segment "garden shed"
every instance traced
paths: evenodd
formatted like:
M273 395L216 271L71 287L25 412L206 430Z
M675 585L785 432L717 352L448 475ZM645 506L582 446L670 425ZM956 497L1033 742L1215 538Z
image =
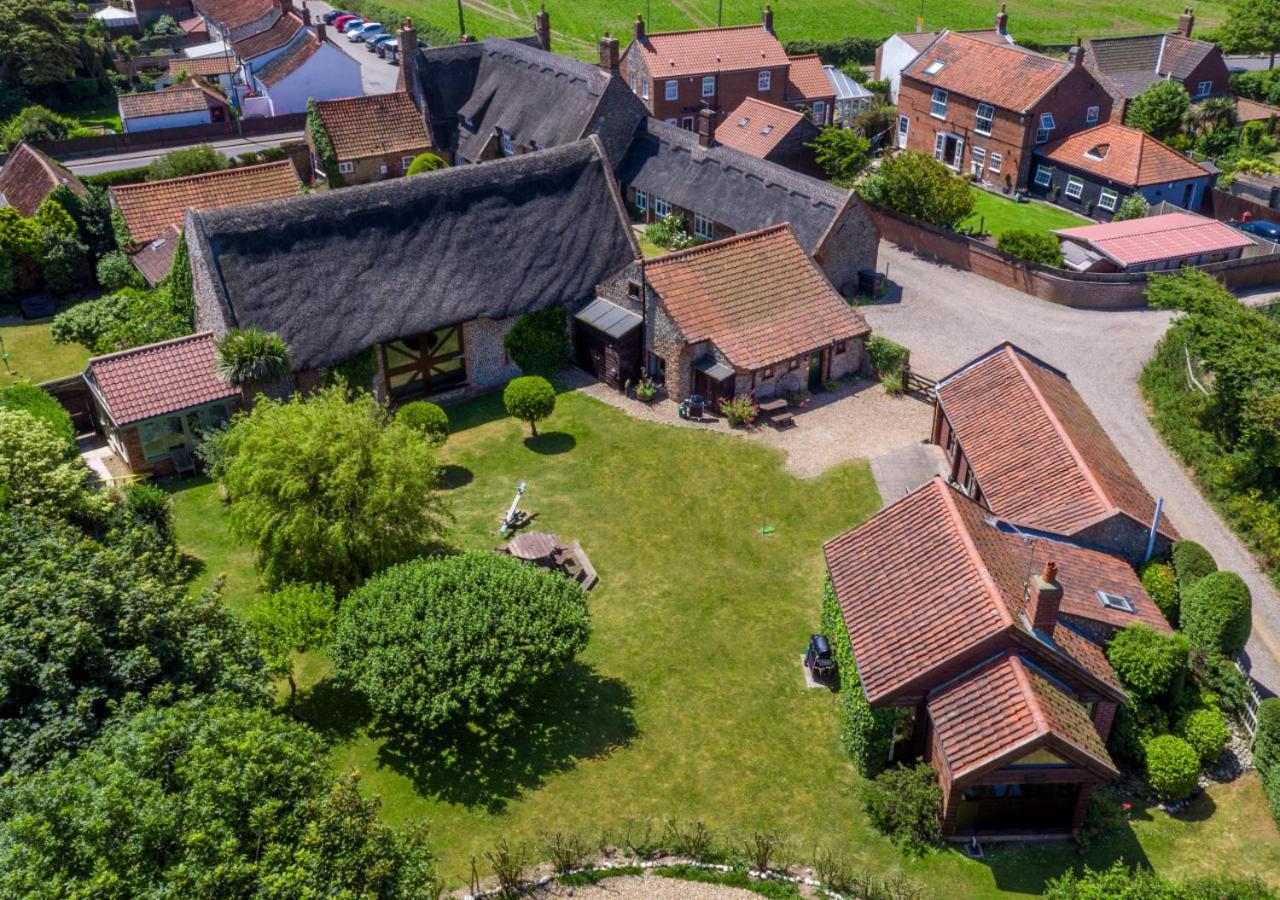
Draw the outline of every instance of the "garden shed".
M639 378L643 351L642 315L617 305L602 297L598 297L574 316L573 335L575 363L583 370L616 389L622 390L628 381L634 382Z

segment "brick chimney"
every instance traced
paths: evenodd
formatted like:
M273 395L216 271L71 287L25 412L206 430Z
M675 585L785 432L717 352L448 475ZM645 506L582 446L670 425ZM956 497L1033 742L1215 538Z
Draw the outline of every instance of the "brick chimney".
M316 35L320 43L324 43L327 39L327 31L326 26L323 22L319 22L315 26Z
M1008 17L1006 9L1006 4L1002 1L1000 10L995 19L995 29L998 34L1007 35L1008 31L1007 25L1008 21Z
M634 39L641 42L645 37L645 23L643 18L641 15L637 14L635 21L633 24Z
M545 4L542 4L540 10L535 17L535 34L542 49L546 51L550 52L551 48L551 33L550 18L549 14L546 10Z
M714 133L715 129L715 112L708 108L702 108L698 114L698 140L700 147L709 148L715 145Z
M305 27L311 25L312 21L311 13L307 5L306 0L303 0L301 11L301 17Z
M1057 579L1057 562L1047 561L1042 572L1029 586L1030 600L1028 615L1034 630L1052 634L1057 622L1063 590Z
M1185 38L1191 39L1195 19L1192 7L1187 6L1179 17L1178 34Z
M416 76L416 53L418 42L415 28L411 18L407 17L402 22L397 36L398 41L403 89L407 91L413 96L413 89L411 85Z
M280 0L280 6L283 13L287 15L293 11L293 7L292 0Z
M773 34L774 30L773 12L770 5L766 5L762 12L762 22L764 30Z
M1071 47L1068 53L1068 58L1073 67L1077 67L1082 66L1084 61L1084 57L1081 39L1078 37L1075 45Z
M619 40L606 32L599 40L599 62L600 68L610 75L617 75L619 71Z

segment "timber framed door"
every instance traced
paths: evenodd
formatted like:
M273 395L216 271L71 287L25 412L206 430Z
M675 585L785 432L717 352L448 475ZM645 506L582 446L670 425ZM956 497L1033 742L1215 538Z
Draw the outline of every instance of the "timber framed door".
M467 379L462 327L458 325L412 336L380 345L387 397L395 401L436 394L464 385Z

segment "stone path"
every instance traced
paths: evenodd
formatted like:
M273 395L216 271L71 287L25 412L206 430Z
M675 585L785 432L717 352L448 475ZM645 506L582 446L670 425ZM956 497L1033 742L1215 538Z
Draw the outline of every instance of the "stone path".
M596 885L577 887L553 887L540 889L531 895L536 898L573 897L577 900L759 900L760 895L745 889L645 875L604 879Z
M950 470L944 452L939 446L923 440L901 447L872 459L870 464L882 501L886 506L905 496L928 482L936 475L946 476Z

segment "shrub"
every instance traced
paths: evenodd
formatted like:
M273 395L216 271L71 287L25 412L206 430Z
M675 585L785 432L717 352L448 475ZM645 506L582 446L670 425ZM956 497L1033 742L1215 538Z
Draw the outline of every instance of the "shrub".
M253 608L250 619L270 671L287 678L292 698L296 694L293 656L324 647L330 639L337 605L332 587L324 585L290 584L265 595Z
M374 349L370 347L341 363L327 370L325 374L325 385L345 387L352 391L359 390L369 392L373 386L373 381L378 369L378 364Z
M413 159L406 173L410 176L441 169L448 168L447 162L435 153L424 152Z
M64 436L34 415L22 409L0 408L0 507L8 505L36 510L55 517L69 514L85 508L87 499L84 485L89 472L81 458L70 454L70 446Z
M882 772L874 780L863 783L861 790L863 805L872 826L907 851L917 853L941 842L940 818L943 793L938 785L936 771L927 763L922 762L913 767L895 767Z
M1046 231L1038 231L1027 229L1010 229L1001 234L997 242L997 249L1025 261L1056 267L1061 267L1063 260L1059 242L1055 236Z
M54 112L43 106L34 104L26 107L0 127L0 140L6 149L12 150L19 142L26 141L32 143L60 140L67 138L76 130L77 125L74 120Z
M887 374L900 371L906 363L910 353L907 348L888 339L878 334L873 334L867 342L867 349L868 355L877 374L883 376Z
M1107 657L1126 690L1138 703L1163 702L1171 706L1178 702L1185 679L1189 658L1188 640L1181 634L1162 634L1146 624L1135 623L1127 626L1115 635L1106 648Z
M953 228L973 211L974 200L967 178L953 174L944 164L919 151L907 150L882 160L879 169L859 183L858 192L868 202L946 228Z
M0 390L0 408L25 411L47 426L65 441L68 451L74 446L76 433L71 416L58 400L42 388L30 383L20 382L11 385Z
M218 374L232 385L240 386L276 382L288 376L291 366L291 358L287 346L279 336L251 325L247 328L231 330L216 341L217 358L215 368Z
M449 434L449 421L446 412L437 404L426 401L413 401L401 407L396 414L397 419L428 436L434 445L441 446L446 442Z
M1262 701L1257 710L1258 725L1254 746L1254 759L1262 780L1264 788L1273 817L1280 823L1280 698L1272 697Z
M720 408L721 413L725 416L729 424L734 427L753 424L759 413L759 408L752 397L748 395L742 395L721 403Z
M1177 800L1187 796L1196 788L1200 765L1200 759L1195 749L1186 741L1174 735L1167 734L1152 738L1146 745L1145 751L1147 780L1154 792L1164 800Z
M51 337L57 343L79 343L95 354L105 354L183 336L191 332L191 319L172 306L165 290L144 291L127 288L91 301L79 303L57 314L51 324Z
M147 181L164 180L223 170L230 166L230 160L210 145L204 144L172 151L153 160L148 167Z
M1181 737L1194 749L1202 765L1208 765L1217 760L1230 738L1230 734L1225 715L1215 707L1207 707L1193 710L1185 715L1177 724L1175 731Z
M1274 900L1275 895L1256 878L1246 879L1233 876L1210 876L1177 883L1169 881L1140 866L1128 867L1123 860L1117 860L1106 870L1095 870L1086 866L1082 872L1072 870L1046 882L1044 897L1049 900L1160 900Z
M1152 738L1169 732L1169 721L1167 713L1157 705L1131 702L1119 706L1108 742L1108 747L1116 758L1137 766L1143 765L1145 760L1145 746Z
M870 140L852 130L833 125L824 127L814 141L806 146L815 151L815 159L828 178L841 187L851 187L870 161Z
M98 261L96 272L98 283L105 291L112 292L130 287L142 289L146 287L144 279L130 261L126 254L117 250L106 254Z
M1113 215L1112 221L1122 221L1136 219L1145 217L1149 208L1147 201L1139 194L1131 194L1122 200Z
M1198 580L1218 570L1217 565L1212 556L1202 545L1192 541L1176 541L1172 547L1170 563L1175 574L1179 590L1184 591Z
M341 609L332 652L337 673L365 696L379 714L415 727L435 727L454 719L476 720L520 708L534 687L573 658L585 646L590 632L585 593L576 582L501 554L473 550L456 556L410 561L375 576L346 598Z
M1238 575L1232 572L1219 571L1210 574L1196 582L1183 593L1181 611L1183 628L1192 646L1197 649L1231 658L1237 656L1243 649L1251 631L1251 595L1248 587Z
M522 376L512 380L504 391L503 398L504 406L509 415L526 422L530 425L533 437L537 436L536 423L548 417L554 411L556 400L554 388L546 379L538 376Z
M853 760L858 771L866 778L874 778L887 765L897 714L893 709L871 708L862 687L850 640L829 576L825 583L822 607L821 630L829 639L837 665L840 688L839 732L841 745Z
M1141 567L1140 574L1143 587L1172 627L1177 627L1179 619L1179 597L1177 581L1172 566L1158 561L1152 561Z
M1179 132L1184 117L1190 106L1190 98L1186 89L1180 82L1173 80L1161 80L1154 83L1128 103L1125 115L1125 124L1162 139L1167 138Z
M1241 671L1234 662L1219 655L1195 653L1193 657L1192 666L1196 679L1202 690L1209 692L1216 698L1217 705L1230 716L1241 717L1251 700L1251 695L1247 677Z
M687 224L682 216L673 213L649 223L644 230L645 238L658 247L674 251L682 250L696 245L701 241L689 233Z
M561 305L522 315L504 337L503 344L523 374L548 377L558 372L568 364L569 348L565 309Z

